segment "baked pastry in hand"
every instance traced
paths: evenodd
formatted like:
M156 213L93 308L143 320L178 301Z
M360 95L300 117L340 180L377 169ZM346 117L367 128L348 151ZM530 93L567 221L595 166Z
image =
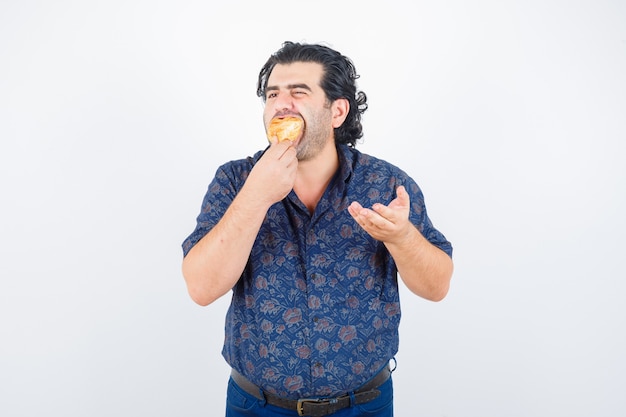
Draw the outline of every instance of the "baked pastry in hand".
M275 117L270 122L267 131L268 140L275 136L277 137L279 142L286 140L292 141L292 142L298 139L302 131L304 123L302 119L294 116L288 116L284 117Z

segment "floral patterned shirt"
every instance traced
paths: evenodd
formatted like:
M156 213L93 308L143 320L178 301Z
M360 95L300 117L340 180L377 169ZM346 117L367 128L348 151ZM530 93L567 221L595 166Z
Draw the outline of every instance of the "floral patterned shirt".
M397 353L400 310L396 265L383 243L372 238L353 219L346 209L353 200L367 208L378 202L387 205L396 195L396 187L404 184L411 198L410 220L430 242L452 256L452 246L432 224L427 215L422 193L417 184L404 172L391 164L344 145L338 145L340 167L312 214L292 191L286 198L270 207L253 246L246 269L232 291L232 300L226 316L223 356L231 366L266 391L288 398L331 396L351 391L369 380ZM205 195L195 230L182 244L184 255L217 224L244 183L250 171L264 151L259 151L254 157L228 162L219 168Z

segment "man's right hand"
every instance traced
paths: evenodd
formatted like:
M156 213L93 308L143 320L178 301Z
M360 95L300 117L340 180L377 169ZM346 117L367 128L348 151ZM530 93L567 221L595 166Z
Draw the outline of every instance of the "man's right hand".
M298 162L296 155L296 150L291 141L277 142L274 137L270 146L252 169L247 179L243 189L248 193L255 196L255 200L261 203L265 203L268 207L286 197L293 188L297 174Z
M288 140L278 143L275 139L250 172L243 187L235 198L218 224L191 249L183 261L183 272L191 298L200 305L207 305L231 290L241 275L249 258L250 252L268 208L273 204L283 199L293 188L297 172L298 162L294 146Z

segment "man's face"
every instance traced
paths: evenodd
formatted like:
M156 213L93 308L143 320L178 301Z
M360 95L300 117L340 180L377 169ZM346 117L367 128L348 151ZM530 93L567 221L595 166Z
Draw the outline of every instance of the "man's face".
M321 64L308 62L297 62L286 65L277 64L269 75L266 92L266 100L263 118L266 129L272 117L290 115L302 118L305 124L303 137L295 144L297 151L298 160L306 160L315 157L330 139L334 142L331 107L320 84L323 73L323 68Z

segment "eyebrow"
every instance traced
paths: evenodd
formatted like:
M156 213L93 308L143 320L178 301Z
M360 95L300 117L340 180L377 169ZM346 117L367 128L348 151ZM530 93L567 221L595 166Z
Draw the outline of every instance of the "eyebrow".
M306 84L302 83L297 83L299 84L290 84L285 87L289 90L300 88L304 89L308 91L312 91L310 87ZM279 90L279 86L267 86L266 91L274 91Z

